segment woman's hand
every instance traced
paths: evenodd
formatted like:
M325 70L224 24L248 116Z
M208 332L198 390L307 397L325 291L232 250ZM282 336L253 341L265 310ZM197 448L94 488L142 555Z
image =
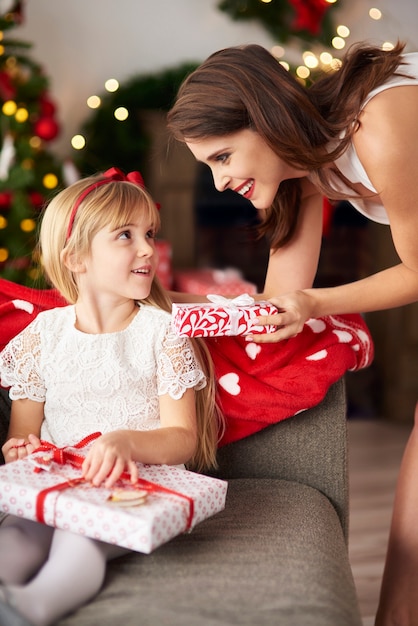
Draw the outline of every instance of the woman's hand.
M277 331L273 333L255 334L246 336L246 341L252 341L256 343L272 343L284 340L295 336L301 332L306 321L312 317L313 303L311 296L305 291L298 291L281 296L269 298L269 301L277 307L279 312L276 314L265 316L260 316L256 319L260 325L276 325Z
M138 469L136 464L132 458L132 451L130 443L130 430L123 431L119 430L104 434L94 442L85 459L82 466L83 477L95 486L99 486L104 482L105 488L111 488L125 471L130 473L132 483L136 483L138 479Z
M6 463L25 458L41 445L40 439L35 434L29 434L28 439L13 437L7 440L2 447L2 452Z

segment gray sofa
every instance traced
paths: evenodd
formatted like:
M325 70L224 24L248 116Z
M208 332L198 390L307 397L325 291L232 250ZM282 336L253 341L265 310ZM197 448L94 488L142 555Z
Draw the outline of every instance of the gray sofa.
M103 589L94 601L60 622L58 626L217 626L226 625L273 626L362 626L347 550L348 522L348 493L345 391L342 379L333 386L321 404L295 417L268 428L248 438L219 449L219 475L229 481L226 509L197 526L192 533L182 535L148 555L134 553L111 562ZM3 397L3 424L7 419L6 404Z

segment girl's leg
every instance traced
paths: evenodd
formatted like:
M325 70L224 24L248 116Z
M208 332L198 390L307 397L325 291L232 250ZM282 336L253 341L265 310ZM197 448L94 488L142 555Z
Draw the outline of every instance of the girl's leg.
M66 614L75 610L86 603L97 594L102 585L106 569L106 560L127 553L127 550L99 542L86 537L61 530L55 529L52 540L49 558L35 577L26 586L9 586L8 591L12 599L13 606L36 626L50 626Z
M24 584L45 563L49 553L54 529L43 524L9 515L0 523L0 581L6 584Z

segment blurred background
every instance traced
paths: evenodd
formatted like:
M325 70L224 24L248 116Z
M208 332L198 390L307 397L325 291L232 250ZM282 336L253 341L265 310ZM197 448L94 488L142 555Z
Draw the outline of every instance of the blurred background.
M162 209L161 251L167 287L187 289L193 279L193 289L207 289L208 271L224 293L226 283L236 290L250 283L256 289L262 289L268 254L267 242L255 238L251 229L257 218L252 206L232 193L216 194L208 171L197 166L183 146L168 144L164 118L182 78L215 50L232 45L261 43L303 81L309 82L319 69L331 70L348 46L362 39L388 48L398 39L405 41L408 51L418 51L418 2L412 0L273 0L70 0L0 0L1 55L0 60L1 141L0 162L0 276L34 286L42 285L37 260L33 253L39 211L49 196L78 177L115 165L124 169L142 169L147 184ZM417 305L366 316L377 346L374 366L347 379L351 415L411 421L418 392L417 367L418 320ZM324 206L324 238L317 285L332 285L360 278L397 261L388 228L364 221L346 202L334 207Z

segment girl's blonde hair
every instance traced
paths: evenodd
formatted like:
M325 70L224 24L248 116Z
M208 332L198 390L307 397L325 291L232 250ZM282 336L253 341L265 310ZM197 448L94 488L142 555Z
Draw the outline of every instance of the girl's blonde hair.
M71 256L76 261L89 254L92 240L98 231L107 226L114 229L130 222L132 215L142 210L156 233L160 227L160 214L151 196L146 189L132 182L109 180L94 189L95 182L103 180L103 175L97 175L80 180L62 191L53 198L44 212L41 224L39 245L42 262L48 280L69 303L76 303L79 293L76 276L64 262L64 258ZM223 418L216 401L215 377L212 361L208 350L202 339L191 339L194 350L207 379L207 385L196 393L196 410L198 430L198 442L196 451L190 462L190 467L198 471L216 466L216 451L223 423ZM141 301L171 313L172 302L155 275L148 298ZM70 234L67 232L73 208L81 196L89 187L93 187L78 206Z

